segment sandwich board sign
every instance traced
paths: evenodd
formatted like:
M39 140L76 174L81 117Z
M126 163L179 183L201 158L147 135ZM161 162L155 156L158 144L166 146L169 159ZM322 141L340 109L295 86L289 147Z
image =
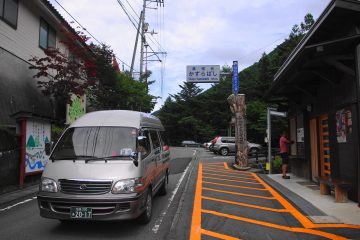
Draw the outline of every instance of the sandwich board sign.
M186 75L187 82L198 83L215 83L220 81L220 65L188 65L187 68Z

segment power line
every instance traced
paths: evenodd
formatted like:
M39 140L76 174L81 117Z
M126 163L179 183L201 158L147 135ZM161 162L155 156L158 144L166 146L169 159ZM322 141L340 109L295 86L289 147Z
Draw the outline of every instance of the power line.
M84 31L85 31L97 42L100 44L104 44L104 43L100 41L87 30L81 23L66 10L57 0L53 0L72 18ZM128 64L116 56L115 56L117 60L118 60L122 63L128 67L131 67Z
M144 35L143 37L140 31L141 30L136 28L138 27L136 25L132 20L130 15L127 11L125 7L122 3L121 0L117 0L117 1L125 13L128 17L130 21L136 30L141 36L143 39ZM152 45L148 45L151 50L161 63L161 61L162 61L157 54L153 49L151 46ZM140 19L139 20L140 22Z
M267 45L257 49L247 54L240 57L239 59L243 59L244 58L252 55L256 53L261 50L265 49L270 46L279 41L284 39L284 37L280 37L282 38L277 39L269 44L267 44Z
M117 0L117 1L127 16L129 20L137 31L140 31L137 28L138 20L130 13L129 12L126 7L121 1L122 0ZM154 41L152 35L149 39L153 44L158 45L160 51L164 51L160 43L157 42L155 38ZM134 9L128 1L126 0L126 1L129 5L131 8L135 13L139 20L140 22L140 16L136 13ZM155 53L155 52L149 44L150 49ZM157 56L159 60L161 59Z

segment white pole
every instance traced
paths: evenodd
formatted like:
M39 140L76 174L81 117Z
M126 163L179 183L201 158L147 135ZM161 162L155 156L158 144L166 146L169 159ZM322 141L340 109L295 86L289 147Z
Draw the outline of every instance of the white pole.
M267 130L268 146L268 153L269 169L269 174L273 173L272 172L271 159L272 158L271 153L271 118L270 109L268 106L267 111Z

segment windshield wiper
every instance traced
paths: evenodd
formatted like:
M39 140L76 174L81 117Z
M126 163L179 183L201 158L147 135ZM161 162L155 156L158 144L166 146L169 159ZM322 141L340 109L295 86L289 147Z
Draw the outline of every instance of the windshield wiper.
M100 157L96 157L90 158L85 160L85 163L88 163L90 161L100 161L104 160L106 163L108 159L109 160L116 158L132 158L130 159L135 160L135 157L131 155L115 155L113 156Z
M48 159L52 161L52 162L56 161L65 160L73 160L75 163L75 160L79 160L83 158L93 158L93 156L83 155L78 155L76 156L69 156L57 158L53 159L55 158L52 158Z

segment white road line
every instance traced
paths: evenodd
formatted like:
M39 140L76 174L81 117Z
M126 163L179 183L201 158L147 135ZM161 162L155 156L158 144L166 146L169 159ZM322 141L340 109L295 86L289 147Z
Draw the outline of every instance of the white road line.
M167 211L169 208L180 186L190 166L192 161L190 161L185 170L181 176L174 190L173 191L171 196L168 201L170 202L168 204L164 211L160 214L160 217L156 220L153 229L152 227L152 231L156 234L158 231L165 215L166 215ZM196 153L196 150L195 151ZM195 153L194 154L195 156Z
M6 211L16 206L21 205L36 199L37 198L35 195L35 197L28 199L25 200L14 204L6 207L2 209L0 209L0 212Z

